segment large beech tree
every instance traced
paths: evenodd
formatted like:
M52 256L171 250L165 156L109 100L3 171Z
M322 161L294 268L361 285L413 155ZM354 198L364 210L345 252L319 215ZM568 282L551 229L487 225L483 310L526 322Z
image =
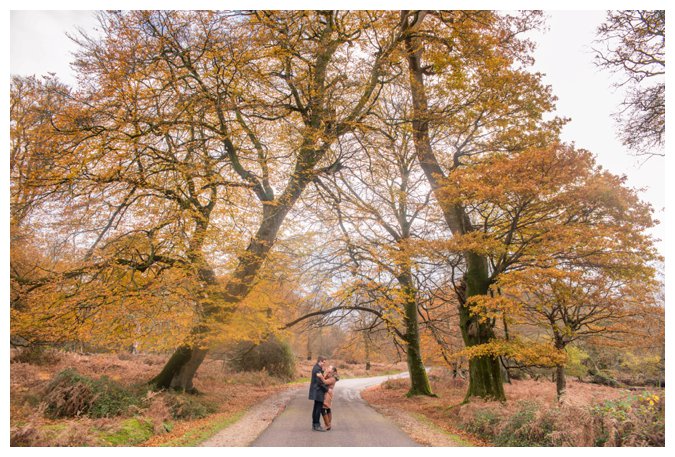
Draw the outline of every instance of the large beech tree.
M580 339L592 339L599 345L605 340L639 332L639 321L652 312L657 285L654 266L658 258L653 241L646 231L654 225L652 208L640 200L636 192L625 185L625 180L599 168L590 152L559 144L544 148L536 148L509 155L496 155L478 165L451 173L444 198L463 205L480 228L474 232L451 240L451 250L461 250L463 244L470 246L478 245L488 260L492 272L490 294L472 298L470 305L473 314L487 322L507 318L517 326L533 326L546 332L548 346L538 346L551 354L550 360L556 367L558 396L563 397L565 392L564 351L569 344ZM476 352L522 356L523 349L504 339L473 348Z
M62 135L61 173L50 184L77 187L77 198L93 209L97 200L115 208L90 245L91 259L111 228L121 223L142 220L147 198L153 198L152 226L144 230L147 249L135 259L117 258L112 263L141 271L181 263L204 288L196 297L197 317L188 340L179 347L153 383L158 386L192 390L192 380L208 349L204 339L210 319L221 321L237 309L237 304L249 293L287 215L308 184L337 158L331 148L337 138L350 132L369 112L385 79L389 59L399 40L398 15L361 12L257 12L253 13L205 12L155 12L105 13L101 15L101 38L79 37L78 65L81 88L68 107L53 114L52 124ZM243 199L248 208L258 207L259 216L247 247L238 255L226 282L220 285L205 250L217 206ZM171 223L156 223L161 218L184 226L180 260L172 251L177 243L155 242L162 230L171 238L177 233ZM134 218L129 218L132 205L138 210ZM159 253L158 244L169 250Z
M447 224L454 236L467 235L476 229L464 206L441 199L440 193L450 171L468 166L493 152L518 150L533 144L541 144L554 138L559 124L558 119L547 124L541 121L542 114L552 109L553 98L549 89L541 84L539 75L530 74L518 67L527 62L530 45L518 38L518 34L537 25L537 16L530 14L510 16L487 11L476 12L466 11L434 12L419 11L414 13L403 13L401 27L405 36L404 45L413 111L411 121L417 158L437 198ZM467 302L473 296L487 294L492 281L487 258L474 248L463 251L465 268L464 285L459 293L460 326L466 346L482 345L494 338L493 325L472 316ZM475 397L505 399L498 357L477 356L470 359L470 382L466 398Z

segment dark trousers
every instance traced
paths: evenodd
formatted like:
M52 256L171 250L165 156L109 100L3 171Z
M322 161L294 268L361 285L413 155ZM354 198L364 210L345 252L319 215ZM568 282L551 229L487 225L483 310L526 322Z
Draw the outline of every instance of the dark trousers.
M312 422L313 426L320 426L320 423L321 411L323 407L323 401L314 401L314 404L312 414Z

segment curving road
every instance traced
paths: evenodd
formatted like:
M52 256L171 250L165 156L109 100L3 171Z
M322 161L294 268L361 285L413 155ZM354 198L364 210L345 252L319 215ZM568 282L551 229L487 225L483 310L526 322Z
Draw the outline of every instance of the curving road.
M367 387L379 384L390 378L407 376L407 374L401 375L340 380L336 385L332 408L333 414L333 429L324 433L312 431L311 422L312 401L308 400L308 387L302 389L291 399L286 408L258 438L250 446L295 447L331 447L350 446L365 447L369 446L390 447L419 446L395 425L370 407L360 396L360 392Z

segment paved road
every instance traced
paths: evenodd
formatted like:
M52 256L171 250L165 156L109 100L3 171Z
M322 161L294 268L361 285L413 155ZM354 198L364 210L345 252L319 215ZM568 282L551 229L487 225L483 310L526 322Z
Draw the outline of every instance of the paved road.
M418 445L389 420L372 409L360 398L360 393L364 388L381 383L397 375L355 379L342 379L336 385L332 408L333 414L333 429L326 432L314 432L311 427L311 414L313 402L308 399L308 388L302 390L291 399L286 408L258 438L250 446L295 447L328 447L351 446L401 447Z

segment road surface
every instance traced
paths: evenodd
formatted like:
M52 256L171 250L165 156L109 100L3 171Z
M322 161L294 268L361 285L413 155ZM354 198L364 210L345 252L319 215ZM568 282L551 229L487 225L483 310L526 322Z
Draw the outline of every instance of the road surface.
M308 387L300 390L290 401L286 408L250 446L293 447L333 447L348 446L365 447L369 446L388 447L419 446L395 425L370 407L360 396L360 392L367 387L379 384L392 377L398 377L402 375L349 379L340 380L336 385L332 407L333 417L332 430L324 432L313 431L311 425L312 401L308 400Z

